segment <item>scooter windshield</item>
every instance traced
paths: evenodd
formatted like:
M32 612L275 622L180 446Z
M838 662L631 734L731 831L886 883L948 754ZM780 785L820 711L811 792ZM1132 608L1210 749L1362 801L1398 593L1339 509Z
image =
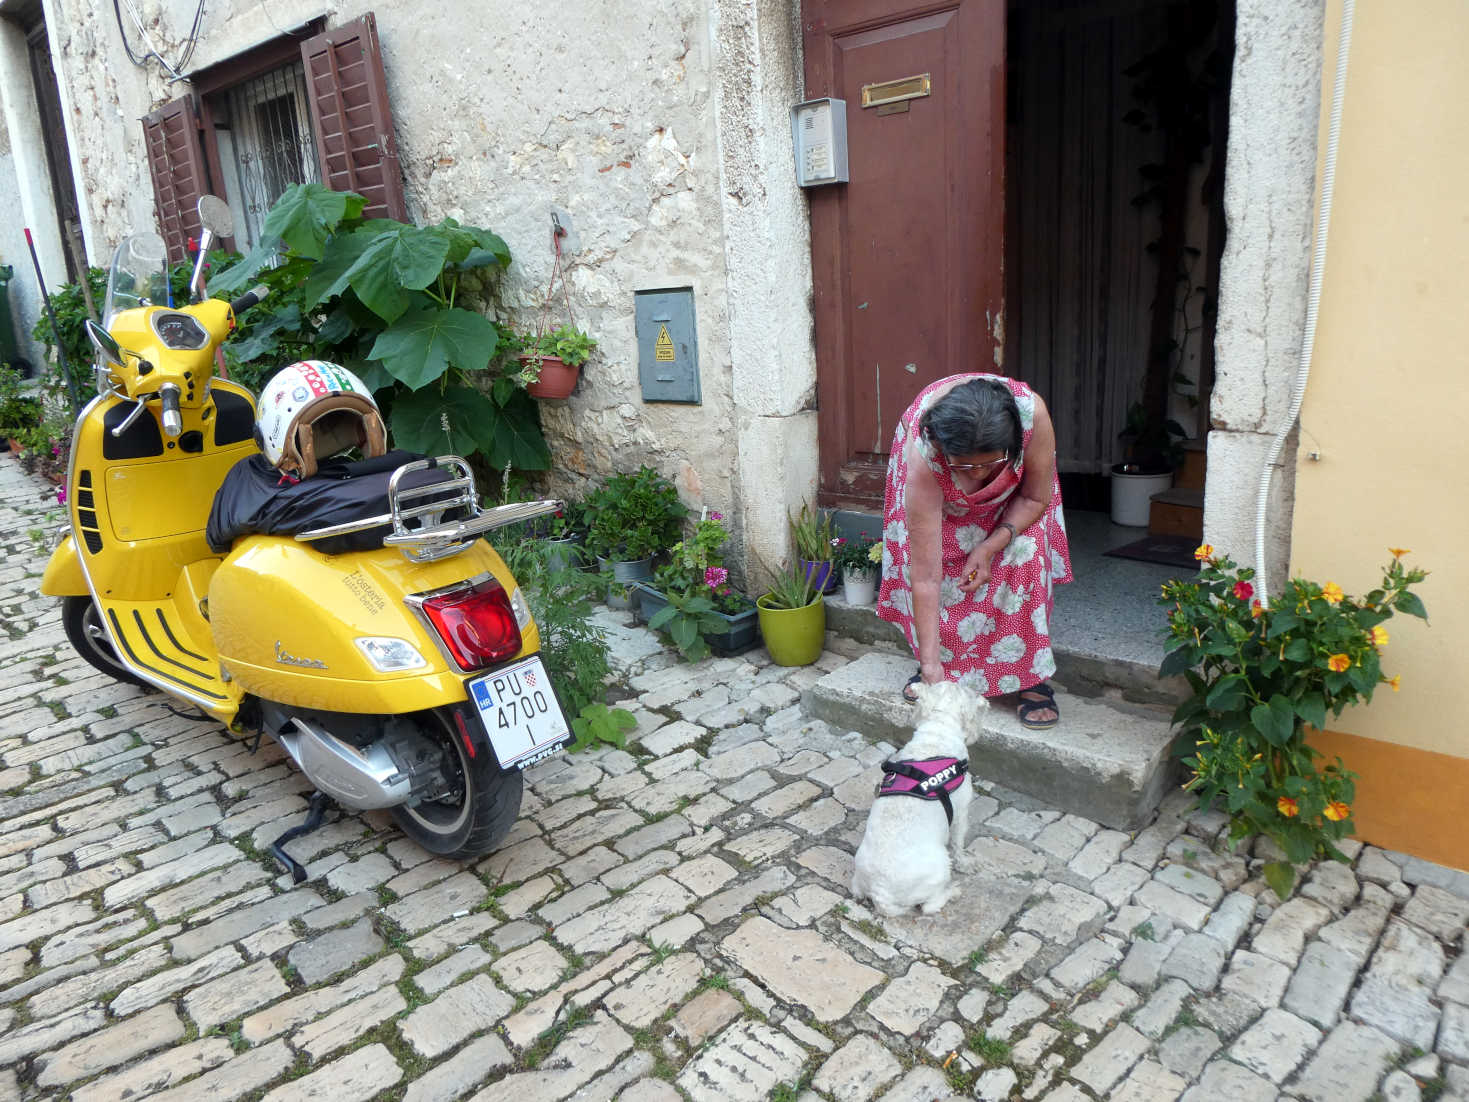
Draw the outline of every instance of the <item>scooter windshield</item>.
M110 328L117 314L128 309L151 305L170 305L166 247L162 238L153 232L126 237L116 251L109 276L103 319L104 327Z

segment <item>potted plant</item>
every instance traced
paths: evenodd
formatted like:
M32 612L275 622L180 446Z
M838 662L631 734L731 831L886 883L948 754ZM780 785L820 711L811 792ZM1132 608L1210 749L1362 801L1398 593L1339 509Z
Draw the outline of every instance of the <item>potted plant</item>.
M1175 469L1181 465L1183 453L1181 443L1186 436L1185 430L1174 420L1153 415L1142 402L1130 406L1125 429L1118 437L1125 443L1125 459L1111 468L1111 519L1116 525L1147 526L1152 495L1171 488Z
M512 346L517 353L528 393L534 398L555 400L569 397L578 382L581 368L587 361L597 342L573 325L564 325L554 330L535 334L526 333L516 334L512 339Z
M822 595L805 567L798 563L774 574L770 587L756 602L761 633L773 661L781 666L804 666L815 662L822 652L825 632L825 607Z
M844 599L848 605L858 606L872 604L878 571L882 557L882 544L871 539L864 530L856 539L839 538L833 559L841 574Z
M650 468L643 466L631 474L615 474L586 500L588 523L586 550L596 556L601 570L611 574L608 601L612 607L625 608L631 607L624 588L630 583L652 578L652 557L670 547L678 538L687 509L679 500L674 485Z
M742 653L758 641L758 620L754 603L730 587L728 571L724 565L722 549L729 536L719 512L705 512L697 524L693 535L670 548L670 560L656 570L652 583L637 583L641 617L650 627L668 635L686 660L695 661L711 652L727 655Z
M41 406L38 398L23 393L21 375L6 364L0 364L0 449L8 442L11 450L18 454L21 449L20 439L23 435L37 426L41 420Z
M585 509L582 503L569 500L564 503L563 508L544 520L544 530L540 537L547 548L548 567L552 570L574 567L580 563L581 546L585 535Z
M799 512L788 520L800 567L812 576L813 584L820 593L833 593L837 587L838 577L832 558L836 545L836 539L830 514L812 508L804 501Z
M1240 569L1205 543L1194 552L1202 567L1195 579L1164 582L1159 603L1167 610L1169 629L1160 676L1183 674L1192 690L1173 716L1192 776L1184 786L1198 795L1201 808L1220 803L1230 816L1230 841L1261 834L1275 842L1286 858L1264 864L1264 878L1282 900L1292 891L1296 866L1319 857L1348 860L1334 844L1354 831L1351 815L1355 775L1338 760L1319 769L1315 759L1322 755L1306 743L1307 728L1321 729L1350 703L1369 702L1378 684L1387 683L1397 692L1399 679L1383 674L1379 654L1390 638L1384 624L1396 611L1426 619L1424 605L1410 589L1427 575L1402 564L1406 550L1394 549L1380 586L1361 598L1349 597L1334 581L1321 585L1296 577L1264 607L1254 596L1252 569Z

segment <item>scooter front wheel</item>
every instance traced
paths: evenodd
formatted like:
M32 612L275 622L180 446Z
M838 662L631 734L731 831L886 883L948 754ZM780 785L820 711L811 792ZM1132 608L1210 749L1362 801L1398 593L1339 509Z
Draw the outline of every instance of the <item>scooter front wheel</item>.
M445 781L440 798L422 801L416 805L395 807L392 813L399 827L410 838L432 854L454 859L481 857L495 848L509 833L519 814L523 790L522 774L516 770L502 771L492 755L482 752L470 757L459 737L449 708L439 708L420 714L421 734L443 749Z
M151 687L121 663L102 624L100 610L90 596L68 596L62 598L62 619L65 632L73 647L84 660L98 670L120 681L146 688Z

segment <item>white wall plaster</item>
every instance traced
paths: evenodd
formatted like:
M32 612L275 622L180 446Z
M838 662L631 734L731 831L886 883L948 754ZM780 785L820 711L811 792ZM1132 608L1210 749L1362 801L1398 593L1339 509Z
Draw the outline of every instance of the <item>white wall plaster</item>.
M6 262L16 268L12 294L17 307L14 319L18 331L28 334L42 310L33 262L22 231L29 226L41 268L49 289L66 282L66 267L32 79L25 34L9 20L0 20L0 86L3 90L4 121L10 147L16 205L4 208L19 215L8 219L0 243ZM40 371L42 364L39 351L32 345L33 365Z
M1303 335L1315 199L1324 9L1323 0L1239 0L1225 187L1227 235L1221 273L1215 389L1212 396L1205 512L1205 539L1243 563L1253 563L1259 462L1247 470L1250 456L1263 458L1288 409ZM1296 449L1293 442L1283 453L1268 505L1267 554L1271 578L1284 578L1288 560Z
M9 304L20 357L27 359L36 373L43 371L44 348L30 338L31 329L41 312L41 299L34 267L23 231L31 226L43 272L53 273L53 283L64 282L65 268L60 243L30 79L24 35L14 24L0 19L0 96L4 102L4 125L0 129L3 151L0 155L0 208L13 213L13 217L0 220L0 262L13 267L13 279L9 286Z

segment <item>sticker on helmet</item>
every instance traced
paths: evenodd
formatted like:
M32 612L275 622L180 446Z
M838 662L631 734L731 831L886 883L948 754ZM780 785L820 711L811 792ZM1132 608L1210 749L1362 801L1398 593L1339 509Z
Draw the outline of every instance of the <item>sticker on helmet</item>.
M317 369L316 361L303 361L301 365L301 373L304 381L310 388L311 393L320 396L330 392L330 387Z
M304 402L309 396L308 390L304 387L296 387L292 393L292 400L298 402Z

